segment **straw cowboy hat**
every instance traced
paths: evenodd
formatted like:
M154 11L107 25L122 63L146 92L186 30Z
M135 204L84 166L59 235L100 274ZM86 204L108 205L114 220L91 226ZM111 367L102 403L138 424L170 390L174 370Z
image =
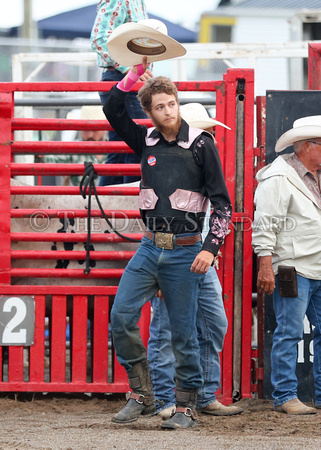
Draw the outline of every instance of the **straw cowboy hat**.
M321 115L314 116L310 116L297 119L293 124L293 128L285 132L278 140L275 146L275 150L277 153L280 152L296 142L321 137Z
M230 130L232 129L221 122L220 122L215 119L210 118L205 108L202 104L198 103L188 103L188 104L180 106L180 110L181 116L191 127L205 129L212 127L217 125L222 126Z
M107 47L111 57L119 64L126 66L141 64L143 56L147 56L149 63L182 56L186 53L186 49L178 42L167 35L167 26L161 21L154 19L145 19L137 22L131 22L125 23L117 27L111 34L107 42Z
M86 105L88 106L83 106L81 109L81 119L84 120L106 120L106 117L104 113L101 105Z
M80 111L80 115L79 116L79 111L71 111L67 113L66 118L66 119L71 120L79 119L84 120L106 120L106 118L100 105L87 105L82 107Z

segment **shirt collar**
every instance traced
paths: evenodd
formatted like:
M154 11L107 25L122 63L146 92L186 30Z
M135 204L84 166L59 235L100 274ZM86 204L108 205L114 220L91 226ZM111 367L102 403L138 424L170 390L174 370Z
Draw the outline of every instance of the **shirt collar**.
M311 173L305 166L295 152L292 157L292 165L295 169L302 180L307 174L311 174L313 176Z

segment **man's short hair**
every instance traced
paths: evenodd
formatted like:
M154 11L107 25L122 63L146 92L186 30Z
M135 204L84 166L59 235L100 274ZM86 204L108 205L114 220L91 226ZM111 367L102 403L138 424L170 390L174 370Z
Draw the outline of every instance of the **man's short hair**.
M299 141L295 142L294 141L293 146L295 153L299 153L300 152L303 145L306 141L307 140L303 140Z
M143 109L151 113L152 96L161 93L165 93L169 95L173 95L179 104L178 94L177 89L174 83L167 77L161 76L156 77L148 79L138 93L138 98L140 102Z

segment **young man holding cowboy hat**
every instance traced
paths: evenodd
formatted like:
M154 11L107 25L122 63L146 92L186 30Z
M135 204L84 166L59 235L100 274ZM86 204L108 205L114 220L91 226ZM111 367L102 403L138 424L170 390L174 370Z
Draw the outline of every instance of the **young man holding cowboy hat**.
M229 416L242 413L242 409L236 406L225 406L216 399L215 394L219 388L221 380L220 353L223 348L224 339L228 325L222 297L222 288L214 266L211 266L205 276L198 299L198 307L196 321L200 351L200 358L204 379L204 385L198 390L197 403L197 409L203 413L218 416ZM156 413L164 420L169 418L175 406L175 358L172 350L170 324L165 303L155 296L151 300L153 314L150 326L150 337L148 343L148 358L154 394L156 398ZM209 117L205 107L199 103L189 103L179 107L181 116L190 127L203 129L212 135L214 126L222 126L230 130L230 128L218 121ZM208 232L208 214L204 222L202 237L205 238ZM210 214L210 207L207 213Z
M111 54L115 49L119 61L133 64L132 69L118 85L113 87L103 110L112 126L141 159L142 181L140 196L140 209L147 228L139 248L127 266L120 281L111 314L112 331L117 357L126 370L132 391L128 403L112 420L118 423L127 423L137 419L139 415L155 412L155 404L146 352L137 326L142 306L160 289L164 297L171 326L173 348L176 360L176 413L161 425L164 429L187 428L195 426L197 391L203 384L196 325L197 298L205 275L211 266L228 231L232 210L221 167L220 160L211 135L199 129L191 128L180 118L177 88L166 76L148 79L137 95L143 108L156 127L148 129L135 123L129 116L125 104L127 94L147 68L150 62L185 55L185 50L179 43L167 36L166 29L161 22L125 24L115 29L116 39L109 38ZM211 214L209 232L202 244L201 237L203 220L210 199L215 211Z
M271 380L274 389L272 394L276 410L290 414L315 414L317 409L306 406L297 399L298 380L296 376L297 346L303 335L303 321L306 314L314 329L314 362L313 367L315 390L315 408L321 408L321 235L321 116L310 116L296 120L292 128L284 133L278 140L275 147L277 153L293 145L294 152L279 156L269 165L260 170L257 175L258 185L255 195L256 208L253 225L253 247L259 261L259 268L257 280L258 289L267 294L273 294L273 304L277 325L273 335Z

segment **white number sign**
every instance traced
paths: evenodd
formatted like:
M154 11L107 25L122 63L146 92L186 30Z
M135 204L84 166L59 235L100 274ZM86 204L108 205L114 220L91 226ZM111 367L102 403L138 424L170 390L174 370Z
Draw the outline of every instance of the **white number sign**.
M10 297L0 296L0 345L4 346L19 345L27 346L34 344L34 332L35 310L35 303L33 298L24 296L20 297Z

